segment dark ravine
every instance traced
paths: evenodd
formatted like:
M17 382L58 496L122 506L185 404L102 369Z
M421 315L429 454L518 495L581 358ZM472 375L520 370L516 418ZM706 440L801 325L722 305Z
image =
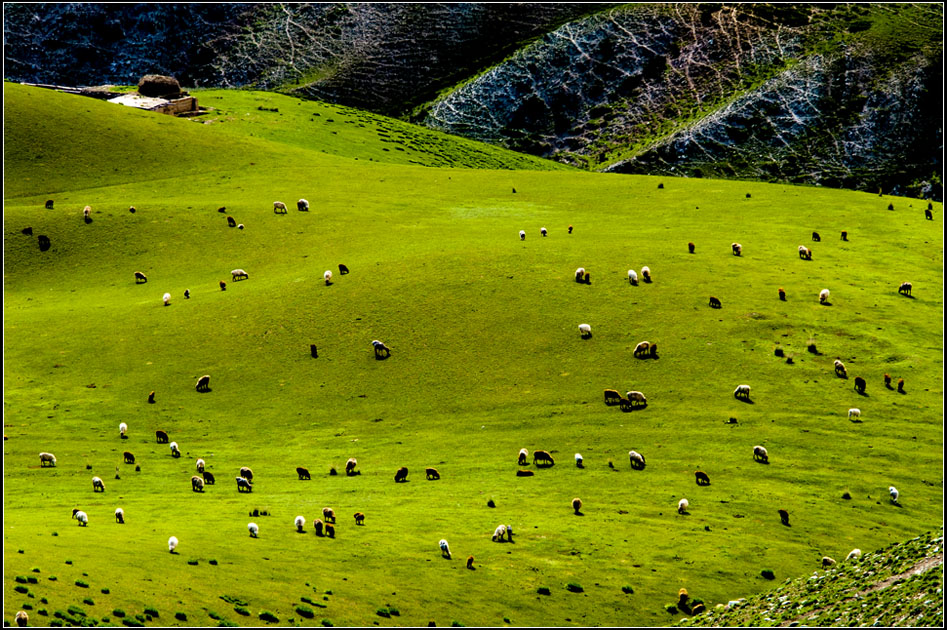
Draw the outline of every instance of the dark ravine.
M134 83L144 73L172 74L188 86L245 86L282 91L411 119L429 126L590 169L614 172L756 179L844 187L942 199L942 5L590 4L297 4L205 5L9 5L4 12L6 79L66 84Z

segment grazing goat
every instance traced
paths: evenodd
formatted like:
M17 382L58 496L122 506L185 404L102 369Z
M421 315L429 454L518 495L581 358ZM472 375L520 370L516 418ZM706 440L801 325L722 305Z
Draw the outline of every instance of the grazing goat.
M207 485L215 485L215 479L214 475L210 472L206 470L202 472L202 476L204 480Z
M400 467L396 472L394 479L396 483L405 482L408 474L408 467Z
M933 216L932 211L930 208L925 210L925 218L928 220L933 220Z
M912 288L912 282L902 282L899 287L898 292L903 295L907 296L911 296Z
M735 389L734 394L734 398L748 400L750 399L750 386L745 384L741 384Z
M837 358L834 362L834 368L836 375L842 378L847 378L847 371L843 363Z
M169 445L171 452L173 458L179 458L181 454L177 443L172 441Z
M248 279L248 274L245 270L241 269L235 269L231 271L232 277L232 281L236 281L239 279Z
M333 275L331 271L332 270L326 270L324 273L324 281L326 286L328 286L332 284L331 280Z
M854 383L854 389L860 394L864 394L866 389L867 384L865 380L861 377L856 377Z
M579 498L575 498L571 501L571 505L576 515L581 515L582 502Z
M897 389L898 392L903 394L904 393L904 379L900 378L898 382Z
M722 307L721 302L718 298L714 296L710 296L709 301L709 306L712 308L716 308L718 309Z
M525 447L519 450L518 459L518 465L523 466L528 465L528 451Z
M373 340L372 343L373 348L376 359L378 359L390 357L391 352L389 347L385 344L378 340Z
M252 483L248 479L241 477L235 477L238 492L252 492Z
M813 231L811 237L812 241L820 242L821 238L818 232Z
M806 260L812 260L812 253L810 249L802 245L798 247L799 258Z
M629 283L633 286L638 286L638 276L637 272L633 269L628 269L628 275Z
M296 470L299 480L309 480L311 479L309 471L305 468L301 467L297 467Z
M447 540L443 539L439 541L439 547L441 551L443 556L451 560L451 554Z
M690 254L694 254L695 252L695 245L693 242L689 242L688 245L688 250Z
M104 492L105 488L104 483L102 479L96 476L92 477L93 491L96 492Z
M142 283L146 283L147 282L147 278L145 274L139 271L135 271L134 274L136 284Z
M544 450L536 450L533 454L533 463L538 466L539 466L541 462L544 466L553 466L554 462L553 458L550 453Z
M305 520L304 516L298 515L294 520L294 524L297 530L297 532L302 533L304 532Z
M205 392L209 391L209 385L210 375L205 374L199 378L196 384L196 392Z
M758 445L753 447L753 454L754 460L763 463L768 463L768 453L766 448L760 445Z
M786 526L790 526L789 519L789 514L787 510L783 509L778 509L778 514L780 518L782 525Z
M641 272L642 280L646 283L652 283L652 278L651 273L649 267L643 265Z
M637 357L646 356L650 355L650 350L651 344L647 341L643 341L637 344L633 352L633 356Z
M689 502L686 498L682 498L678 503L677 512L680 514L687 514L687 510L689 506Z
M124 512L122 508L116 508L115 513L115 519L116 523L120 524L124 524Z
M642 470L646 467L645 457L636 451L632 450L628 452L631 468L635 470Z
M357 461L354 457L347 460L345 467L345 472L347 476L354 476L359 474L355 469L357 465Z
M259 527L256 523L250 522L252 523L248 523L248 529L250 537L258 538Z
M695 471L696 483L699 486L705 486L710 485L710 481L709 477L705 472L701 471Z
M197 492L203 492L205 483L202 477L195 475L191 477L192 491Z
M168 306L170 302L171 297L171 293L165 293L163 296L163 302L164 306Z
M364 523L365 515L364 514L360 512L356 512L353 516L354 516L355 523L357 526L361 526L365 524Z
M620 393L616 390L612 389L604 389L604 399L606 405L611 404L610 401L619 402L622 397Z
M581 338L586 339L591 338L592 334L591 332L591 328L589 324L579 324L578 327Z
M525 240L526 236L526 232L523 230L522 229L519 233L520 239L521 241Z
M51 466L55 467L56 463L56 457L52 453L44 452L40 452L39 456L41 464L41 467L46 467L48 463Z
M742 245L738 243L732 243L731 247L733 255L737 256L741 256L742 252Z
M325 507L322 509L323 517L323 523L335 523L336 521L333 508Z
M297 202L297 207L298 211L309 211L309 204L308 200L304 199L299 199Z
M571 225L569 225L568 228L568 234L572 234L573 230L573 226Z
M72 512L72 518L75 518L80 526L86 527L88 523L88 518L87 514L83 511L79 510L78 508L74 508Z
M275 201L273 205L274 209L274 213L285 214L287 211L286 205L280 201Z
M860 409L856 408L850 408L848 411L848 419L850 420L853 418L860 418Z
M156 443L168 443L169 436L165 431L161 430L157 430L155 434L156 434Z
M786 301L786 293L785 291L781 286L778 290L779 299L782 301Z
M628 400L632 407L647 407L647 402L646 398L642 392L633 390L626 393L626 399Z
M439 480L440 478L439 472L435 468L429 467L425 469L426 479L429 480Z
M124 463L129 464L134 464L135 462L135 457L131 452L125 451L123 454Z
M254 476L252 470L247 467L241 467L239 472L240 476L248 480L252 481Z

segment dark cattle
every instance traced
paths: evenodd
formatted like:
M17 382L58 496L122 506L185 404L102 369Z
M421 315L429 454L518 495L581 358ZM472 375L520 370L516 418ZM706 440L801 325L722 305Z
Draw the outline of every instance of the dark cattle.
M789 512L783 509L779 509L778 512L782 525L789 526Z
M215 485L215 478L213 474L206 470L202 472L202 476L204 480L207 485Z
M297 467L296 470L299 480L310 480L310 475L309 471L305 468L301 467Z
M693 242L689 242L688 245L688 250L691 254L695 253L695 245Z
M38 243L40 250L44 252L50 249L51 245L50 239L45 235L38 235Z
M197 392L205 392L210 391L209 385L210 375L203 375L198 380L195 387Z
M568 228L568 233L571 234L572 234L573 230L573 226L571 225L569 225Z
M865 380L861 377L856 377L854 383L854 389L859 393L864 395L867 384Z
M225 213L226 211L226 207L219 207L218 210L219 213Z
M474 556L469 556L467 560L466 567L468 569L474 569L473 565L474 561Z
M186 289L183 294L185 298L185 299L189 299L190 295L189 289Z
M168 443L169 439L168 435L165 431L161 430L156 430L156 439L157 443Z
M664 188L664 184L663 183L659 183L658 185L658 189L662 189Z
M346 265L342 264L339 264L338 267L340 275L344 275L349 273L349 270Z
M904 282L899 286L898 293L904 295L911 296L913 285L909 282Z
M889 203L888 208L887 208L890 212L890 210L894 210L894 207L893 203Z
M434 468L429 467L425 469L426 479L429 480L439 480L440 478L439 472Z
M25 235L32 235L33 233L32 227L26 227L20 232Z
M746 196L744 196L748 199L751 198L751 194L750 193L746 193Z
M709 476L705 473L701 471L695 471L695 476L697 485L702 486L710 485L710 481Z
M54 200L50 199L45 202L45 208L48 209L53 209L54 205Z
M589 272L585 272L584 277L584 283L588 285L590 284L590 274Z
M721 308L721 303L719 299L717 297L711 296L709 300L709 306L712 308L717 308L717 309Z
M821 238L818 232L812 232L812 237L811 237L813 241L820 242Z
M405 482L408 474L408 467L402 467L397 470L394 480L397 483Z
M134 464L135 462L135 456L130 452L127 451L123 453L124 463L129 464Z

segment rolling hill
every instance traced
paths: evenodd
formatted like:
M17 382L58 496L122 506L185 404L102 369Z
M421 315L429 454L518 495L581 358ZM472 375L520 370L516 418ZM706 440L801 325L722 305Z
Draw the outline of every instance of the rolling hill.
M925 221L927 202L814 187L581 172L349 110L270 95L207 91L201 98L218 109L208 124L177 120L47 91L5 83L4 358L4 620L27 606L32 621L60 624L231 625L670 625L680 618L664 609L682 587L712 605L768 589L759 571L770 568L778 581L812 572L822 556L880 548L942 526L943 223L941 203ZM603 388L644 391L648 406L627 414L602 403ZM338 515L335 539L315 537L311 525L327 505ZM517 466L522 447L552 452L554 467ZM836 357L869 383L864 396L831 370ZM196 494L189 484L200 456L218 481ZM305 197L312 210L275 215L272 203ZM254 469L253 493L237 493L233 479L242 465ZM632 349L644 338L660 345L658 359L634 359ZM646 265L655 281L631 287L626 270ZM513 525L513 543L490 542L498 523ZM179 459L153 437L160 428L181 446ZM883 387L884 373L907 381L904 395ZM342 263L352 271L325 285L321 275ZM373 359L373 338L392 347L389 360ZM648 458L644 471L628 468L630 448ZM752 446L768 448L770 465L753 462ZM741 382L753 388L750 403L732 397ZM58 465L41 469L38 452L54 452ZM210 393L193 391L202 374L211 374ZM75 507L89 514L88 528L69 518ZM588 286L572 280L580 265L592 274ZM392 481L401 465L410 468L407 484ZM441 538L449 540L454 559L440 557ZM813 261L799 260L799 244L813 248ZM707 472L711 485L695 486L695 470ZM912 298L896 292L904 279L913 282ZM296 514L307 518L306 534L294 532ZM92 493L92 475L104 479L105 493ZM424 467L437 467L441 480L425 481ZM361 475L340 474L352 456ZM900 505L887 501L891 484L901 491ZM591 324L592 338L579 339L579 323ZM777 509L789 510L791 527L780 525ZM676 514L679 498L689 498L689 514ZM817 303L822 288L831 289L830 306ZM298 480L297 465L310 469L312 481ZM582 517L572 514L572 498L582 498ZM248 280L232 281L234 268L247 269ZM48 252L36 247L39 234L50 237ZM846 418L850 407L861 408L860 423ZM180 539L176 554L168 554L168 537ZM112 519L117 506L125 510L124 526ZM246 228L228 228L225 214Z

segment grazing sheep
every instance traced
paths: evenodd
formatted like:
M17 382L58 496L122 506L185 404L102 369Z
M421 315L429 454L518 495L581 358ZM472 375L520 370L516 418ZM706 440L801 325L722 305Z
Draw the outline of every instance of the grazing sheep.
M588 272L587 271L584 275L584 283L588 285L589 283L590 285L590 273Z
M931 210L930 208L925 210L925 218L928 220L933 220L932 209Z
M812 241L820 242L821 241L821 237L819 233L814 231L813 231L811 237Z
M856 408L850 408L848 411L848 419L850 419L850 421L853 417L857 418L860 418L860 409Z
M753 447L753 454L754 460L763 463L768 463L768 453L766 448L760 445L758 445Z
M583 339L587 339L592 336L590 324L579 324L578 327L580 335Z
M104 493L105 489L104 483L102 479L96 476L92 477L93 491L96 492L100 491Z
M169 438L168 434L162 430L156 430L156 443L167 443Z
M894 486L890 486L889 491L890 501L894 504L898 504L899 500L899 492Z
M357 526L361 526L365 524L364 523L365 515L364 514L360 512L356 512L353 516L354 516L355 523Z
M742 245L738 243L732 243L731 247L733 255L737 256L741 256L742 252Z
M50 199L45 202L45 209L53 209L54 207L54 200Z
M518 465L523 466L528 464L527 457L528 459L528 451L525 447L519 450L518 459Z
M247 467L241 467L239 472L240 476L248 480L253 481L253 473L251 469Z
M241 278L244 279L248 279L248 274L245 270L241 269L235 269L231 271L232 277L232 281L236 281Z
M701 471L695 471L696 483L699 486L705 486L710 485L710 481L709 477L705 472Z
M694 254L695 252L695 245L693 242L689 242L688 245L688 250L690 254Z
M827 556L824 556L821 561L822 569L827 568L836 565L836 561L832 558Z
M540 231L542 237L546 237L547 235L547 231L545 227L541 227Z
M900 378L898 382L897 389L898 392L903 394L904 393L904 379Z
M335 538L335 528L333 524L326 523L324 526L324 531L326 536L330 538Z
M297 211L309 211L309 204L308 200L300 198L297 202Z
M568 234L572 234L573 230L573 226L571 225L569 225L568 228Z
M169 552L174 553L177 546L179 542L177 538L173 536L171 536L168 541Z
M622 398L620 393L616 390L612 389L604 389L604 396L605 404L611 404L610 401L617 402Z
M516 474L516 476L521 477L525 477L534 476L534 472L530 470L518 470Z
M579 498L575 498L571 501L571 505L576 515L581 515L582 502Z
M494 542L502 542L506 534L506 526L502 524L498 525L493 534L491 540Z
M884 373L884 382L886 387L890 389L891 388L891 384L892 378L888 373Z
M646 467L645 457L636 451L632 450L628 452L631 468L635 470L642 470Z
M15 622L18 627L24 627L28 626L29 621L29 617L27 613L22 610L18 610L15 616Z
M781 286L778 290L779 299L782 301L786 301L786 293L785 291Z
M219 286L222 292L226 290L226 282L222 281L219 281Z
M170 302L171 297L171 293L165 293L163 296L163 302L164 306L168 306Z
M848 240L848 235L847 231L842 231L841 234L841 240L846 241Z
M123 454L124 463L129 464L134 464L135 462L135 457L131 452L125 451Z
M626 399L628 400L632 407L647 407L647 402L646 398L642 392L633 390L626 393Z
M241 223L237 225L237 229L242 230L245 228L244 224Z
M442 553L442 555L451 560L451 554L448 543L444 538L439 541L439 547Z
M121 422L119 426L120 435L120 439L127 439L127 436L128 426L125 422Z
M171 451L172 457L178 458L181 454L177 443L172 441L169 445Z
M678 503L677 510L679 514L686 514L689 506L689 502L686 498L682 498Z
M789 526L789 514L787 510L783 509L778 509L778 512L782 525Z
M324 535L324 524L320 519L316 519L313 524L315 534L320 537Z
M810 249L802 245L798 247L799 258L806 260L812 260L812 253Z
M228 226L232 228L237 226L237 224L235 220L232 216L227 216L227 218Z
M837 358L834 362L834 368L836 375L842 378L847 378L847 371L843 363Z
M355 469L357 465L357 460L354 458L349 458L346 463L345 468L345 472L347 476L354 476L359 474Z
M75 508L72 512L72 518L75 518L80 526L86 527L88 523L88 517L85 512Z
M41 464L41 467L46 467L48 463L51 466L55 467L56 463L56 457L52 453L44 452L40 452L39 456Z
M581 454L576 452L575 457L576 467L578 468L582 468L584 467L583 462L583 458Z
M324 523L335 523L336 521L333 509L328 507L324 507L322 511L323 515L323 519Z
M206 392L210 390L209 385L210 375L205 374L199 378L196 384L196 392Z
M343 264L339 264L338 267L340 275L345 275L349 273L349 270L347 266Z
M274 213L281 214L285 214L287 211L286 205L280 201L275 201L273 205L274 209Z
M638 286L638 277L637 272L633 269L629 269L628 272L629 283L633 286Z
M716 297L714 296L710 296L709 301L709 306L712 308L716 308L718 309L722 307L720 300Z
M85 220L89 220L90 219L91 211L92 211L91 206L88 205L84 207L83 212L83 216Z
M252 523L248 523L248 529L250 537L258 538L259 527L256 523L250 522Z
M318 353L316 344L310 344L310 353L312 358L318 358Z
M620 398L618 402L620 411L625 412L629 412L633 410L633 406L630 400L626 398Z
M829 289L824 289L820 291L819 298L820 304L827 304L830 293Z
M633 356L638 357L644 355L646 356L650 354L650 348L651 344L647 341L643 341L638 343L633 352Z
M199 473L203 473L205 468L205 462L202 458L198 458L196 461L196 471Z
M745 384L741 384L735 389L734 393L734 397L739 399L749 400L750 396L750 386Z
M862 551L858 548L854 549L847 555L846 560L847 561L860 559L862 555Z
M202 476L204 480L207 485L215 485L215 479L214 475L210 472L206 470L202 472Z
M294 520L294 524L297 530L297 532L302 533L304 532L305 520L304 516L298 515Z
M119 507L115 511L115 519L116 523L120 524L124 524L124 513L123 509Z
M439 480L440 478L439 472L435 468L429 467L425 469L426 479L429 480Z
M902 282L899 287L898 292L903 295L911 296L912 288L912 282Z
M202 477L195 475L191 477L192 491L197 492L203 492L205 483Z
M544 450L536 450L533 454L533 463L538 466L541 463L546 466L553 466L554 462L553 458L550 453Z
M408 474L408 470L407 467L400 467L396 472L394 479L396 483L405 482Z
M854 388L859 394L864 394L866 389L867 384L865 380L861 377L856 377L854 383Z
M526 232L523 230L522 229L519 233L520 239L521 241L525 240L526 236Z
M21 231L22 234L27 235L33 235L33 231L32 227L27 227L22 230Z
M139 271L135 271L134 274L136 284L142 283L146 283L147 282L147 278L145 274Z
M645 283L651 283L652 281L651 273L649 267L643 266L641 270L641 274L642 278Z
M301 467L297 467L296 470L299 480L309 480L311 479L309 471L305 468Z
M238 492L245 492L249 493L252 492L252 483L248 479L241 477L235 477Z
M373 348L376 359L378 359L390 357L391 352L389 347L385 344L378 340L373 340L372 343Z
M332 284L331 280L333 275L331 271L332 270L326 270L324 273L324 281L326 286L328 286Z
M585 275L585 268L581 267L575 270L575 281L578 283L583 283Z
M474 561L474 556L470 555L472 556L468 556L466 564L466 568L472 570L474 569L473 565Z

